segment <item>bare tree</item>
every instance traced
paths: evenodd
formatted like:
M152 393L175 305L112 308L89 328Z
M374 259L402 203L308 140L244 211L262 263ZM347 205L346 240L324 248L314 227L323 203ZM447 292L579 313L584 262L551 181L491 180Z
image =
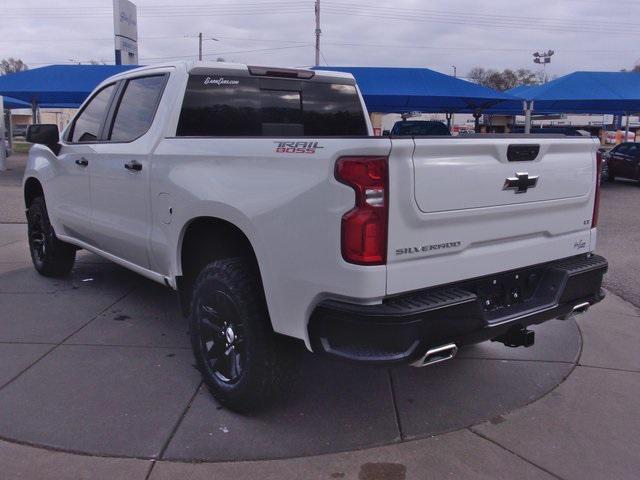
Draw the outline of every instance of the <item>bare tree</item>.
M21 71L28 70L28 66L20 59L12 58L14 57L8 57L10 58L0 60L0 75L4 75Z
M485 69L481 67L475 67L468 73L468 78L481 85L501 91L504 91L522 85L536 85L544 82L540 74L527 69L519 69L515 70L507 69L501 71L490 69Z

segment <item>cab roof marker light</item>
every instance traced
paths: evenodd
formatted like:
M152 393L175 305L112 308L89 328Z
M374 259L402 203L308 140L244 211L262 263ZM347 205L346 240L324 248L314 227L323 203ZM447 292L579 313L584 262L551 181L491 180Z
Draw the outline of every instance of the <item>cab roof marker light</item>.
M292 78L309 79L314 78L315 72L310 70L293 69L256 66L248 66L249 74L257 76L266 76L275 77Z

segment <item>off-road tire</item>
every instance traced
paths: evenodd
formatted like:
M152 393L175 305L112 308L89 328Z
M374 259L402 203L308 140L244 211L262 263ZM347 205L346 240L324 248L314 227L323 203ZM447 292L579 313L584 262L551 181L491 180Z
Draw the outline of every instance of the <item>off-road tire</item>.
M28 234L29 245L32 261L35 268L41 275L49 277L63 277L70 273L75 263L76 247L62 241L57 238L49 219L45 201L43 197L37 197L31 203L27 212Z
M223 406L238 412L248 412L264 408L273 399L289 376L290 353L273 331L270 322L259 275L252 263L242 258L231 258L211 262L202 269L193 286L190 319L190 333L193 352L204 382L211 393ZM227 342L231 336L238 344ZM230 335L225 335L230 325L232 329ZM229 350L231 344L235 349Z

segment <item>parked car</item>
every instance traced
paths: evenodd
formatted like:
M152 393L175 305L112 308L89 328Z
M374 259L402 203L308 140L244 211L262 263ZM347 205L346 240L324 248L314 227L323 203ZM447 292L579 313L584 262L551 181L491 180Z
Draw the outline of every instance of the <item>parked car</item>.
M635 180L640 182L640 144L633 142L626 142L618 145L603 155L603 176L609 181L613 181L617 178L623 178Z
M291 371L286 338L297 340L315 353L348 361L382 365L407 364L420 367L451 359L461 347L493 338L511 347L532 345L534 333L526 326L581 313L604 297L600 286L608 262L594 254L598 213L596 144L593 139L519 136L413 137L374 137L369 117L353 76L342 73L196 62L144 67L114 76L100 84L60 136L56 125L37 125L29 128L26 139L32 143L23 181L31 256L36 270L46 276L63 276L72 270L77 249L84 248L178 291L182 311L189 318L192 349L206 385L219 402L241 412L262 406Z
M403 120L395 123L390 133L392 136L452 136L447 126L443 122L437 121L413 120Z

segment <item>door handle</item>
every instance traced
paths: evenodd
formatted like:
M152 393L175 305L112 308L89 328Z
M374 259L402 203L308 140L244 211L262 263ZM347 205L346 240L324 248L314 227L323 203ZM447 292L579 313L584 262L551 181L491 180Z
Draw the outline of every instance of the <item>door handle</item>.
M88 162L89 163L87 159L83 157L82 157L79 159L75 160L75 163L79 166L84 167L88 166Z
M127 170L134 171L141 171L142 169L142 164L136 161L137 160L132 160L124 165L124 166Z

